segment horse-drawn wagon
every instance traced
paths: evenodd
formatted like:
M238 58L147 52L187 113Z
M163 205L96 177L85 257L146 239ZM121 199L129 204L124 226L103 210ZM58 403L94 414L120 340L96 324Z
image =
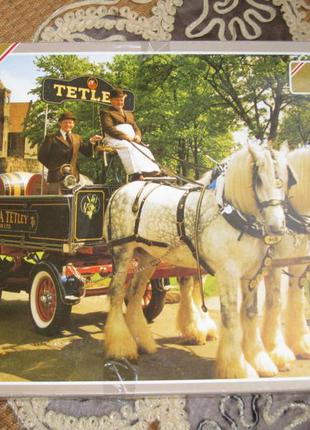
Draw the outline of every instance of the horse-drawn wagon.
M216 273L220 286L222 326L217 362L217 375L221 378L234 378L275 375L293 360L294 355L278 345L269 333L264 334L265 349L257 327L258 316L256 287L262 275L269 276L272 259L278 251L274 247L286 233L288 197L296 179L284 152L277 152L269 148L251 144L232 155L215 191L207 190L207 185L202 182L183 187L139 181L128 184L111 196L114 187L98 185L69 186L62 195L14 196L0 197L0 240L2 257L0 263L1 291L29 292L31 316L36 328L43 333L50 334L63 327L72 307L85 296L108 293L105 279L112 278L111 310L106 324L105 335L106 355L113 358L137 358L139 349L149 352L156 352L156 346L141 311L141 299L150 300L144 310L149 320L155 317L164 305L165 288L162 279L171 276L192 276L200 272L200 265ZM207 320L197 309L198 302L188 288L187 298L183 302L182 320L179 328L185 338L206 340ZM132 290L128 297L126 319L123 314L124 287L132 279ZM298 263L307 264L309 260L303 247L298 253ZM307 338L306 345L300 353L299 345L293 350L296 355L308 354L310 342ZM242 290L243 300L240 319L238 304L238 290ZM285 262L278 260L278 265L291 264L291 260ZM305 330L299 338L309 337ZM145 286L150 278L150 283L145 294ZM200 287L202 304L203 295Z
M103 219L106 204L113 190L112 186L96 185L75 186L62 195L13 195L14 191L18 194L24 193L23 188L18 183L17 178L26 175L15 175L15 184L11 177L11 186L7 188L7 195L0 195L0 298L3 291L16 292L25 291L29 294L30 312L35 328L43 334L53 334L64 326L70 314L73 305L77 304L85 296L108 294L108 282L113 272L112 258L103 237ZM149 321L155 318L162 310L167 289L163 278L180 275L191 275L190 271L162 264L155 273L145 293L144 313ZM135 271L134 261L127 280ZM31 190L36 194L37 190Z

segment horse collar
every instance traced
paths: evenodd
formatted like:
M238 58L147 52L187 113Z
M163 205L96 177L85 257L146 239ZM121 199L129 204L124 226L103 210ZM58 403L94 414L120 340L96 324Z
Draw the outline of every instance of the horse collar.
M299 234L309 234L310 232L310 219L309 217L300 215L288 202L287 207L287 209L285 214L286 216L286 224L289 229Z
M234 228L241 232L237 240L241 240L243 234L247 234L254 237L259 238L264 238L264 232L262 224L258 222L254 216L247 216L240 211L229 204L229 203L225 202L223 206L220 208L220 212L223 218Z

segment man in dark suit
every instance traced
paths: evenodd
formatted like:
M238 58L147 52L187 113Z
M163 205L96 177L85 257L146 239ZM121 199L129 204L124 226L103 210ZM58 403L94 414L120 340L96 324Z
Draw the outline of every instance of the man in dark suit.
M111 105L108 109L101 111L101 118L102 128L106 136L105 137L104 143L113 147L117 151L120 158L128 175L132 175L132 179L142 179L146 176L160 176L161 172L159 167L156 163L153 155L149 149L141 144L141 132L136 123L133 113L123 110L126 94L120 89L113 89L110 93L110 99Z
M64 173L69 171L79 182L79 169L77 161L78 153L80 152L87 156L91 156L93 152L93 147L98 141L102 140L102 136L96 135L91 138L89 142L83 144L81 136L72 132L76 119L74 114L70 112L65 112L61 114L58 122L59 126L59 131L55 134L51 135L47 135L43 143L40 147L38 153L38 159L44 166L48 168L48 172L47 181L49 185L48 190L48 194L58 194L60 191L60 183L64 177Z

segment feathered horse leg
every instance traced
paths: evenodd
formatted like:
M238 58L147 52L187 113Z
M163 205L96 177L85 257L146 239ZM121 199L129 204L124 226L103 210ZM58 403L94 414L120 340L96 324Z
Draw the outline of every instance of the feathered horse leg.
M218 330L217 326L215 322L210 316L209 312L204 312L202 309L202 300L201 296L200 285L198 277L194 277L193 282L194 280L193 297L194 303L195 303L199 313L201 320L201 325L206 335L207 340L213 340L218 338ZM204 281L205 277L203 277Z
M144 252L139 254L139 262L138 271L134 276L131 282L127 298L128 298L127 310L125 318L130 331L138 346L141 350L147 353L155 353L157 349L156 345L142 310L142 301L146 288L146 286L155 270L155 266L146 267L143 271L139 271L139 267L149 266L154 258Z
M240 276L232 266L230 270L227 263L224 269L218 271L216 276L219 282L220 287L221 315L222 325L216 363L216 374L218 378L253 378L258 377L256 370L248 363L244 355L242 347L242 331L238 306L238 292L240 285Z
M286 340L289 346L293 351L297 357L301 358L310 359L310 333L305 316L305 301L304 288L299 283L299 278L304 271L304 266L292 266L288 269L291 276L289 280L288 297L287 301L285 330Z
M262 336L265 347L280 371L285 371L290 369L291 365L295 360L295 356L291 349L286 344L282 331L282 320L281 316L282 312L281 276L281 269L270 268L264 279L265 285L265 305L262 330Z
M215 322L210 317L208 313L203 313L201 309L201 301L199 281L196 277L182 277L178 279L180 287L180 303L177 316L177 327L185 341L196 344L204 344L207 338L216 338L217 334L217 328Z
M110 309L105 327L105 338L106 356L110 358L120 359L124 358L131 359L137 359L138 356L137 345L125 321L123 313L123 307L125 292L125 283L127 276L128 268L133 256L133 250L125 247L119 247L113 250L114 264L115 273L110 284L110 290L111 304Z
M248 285L248 281L242 281L242 294L243 298L241 312L241 317L243 329L243 348L246 359L255 369L260 376L267 377L275 376L278 372L278 368L274 363L265 349L262 341L258 324L258 293L257 288L250 290Z

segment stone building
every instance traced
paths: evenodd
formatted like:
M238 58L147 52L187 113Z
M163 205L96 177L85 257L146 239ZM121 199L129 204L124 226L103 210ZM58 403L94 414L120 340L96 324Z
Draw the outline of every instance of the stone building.
M40 172L41 170L40 164L37 160L37 152L36 148L31 148L31 145L29 141L23 134L24 129L29 111L31 106L31 102L10 102L10 90L6 88L0 80L0 173L17 171L34 172Z

